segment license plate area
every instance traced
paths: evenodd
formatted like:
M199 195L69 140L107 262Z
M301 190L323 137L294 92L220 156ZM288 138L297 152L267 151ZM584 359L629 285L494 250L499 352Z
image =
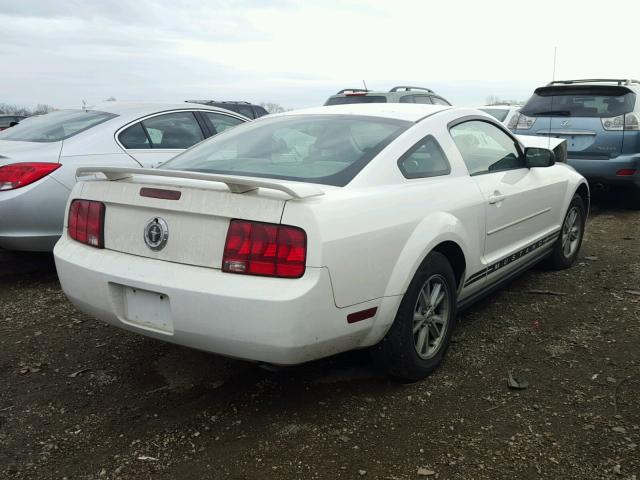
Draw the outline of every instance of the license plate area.
M123 321L126 323L167 334L173 334L173 323L171 314L170 299L166 294L159 293L126 286L122 286L123 312Z

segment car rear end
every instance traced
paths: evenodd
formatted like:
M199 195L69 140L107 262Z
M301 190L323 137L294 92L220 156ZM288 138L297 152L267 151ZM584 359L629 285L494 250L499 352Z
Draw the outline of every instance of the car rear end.
M613 187L631 189L636 192L640 190L640 105L637 99L640 83L621 81L578 81L558 82L536 89L532 97L520 111L515 130L516 134L553 137L566 139L568 154L568 163L587 178L595 189Z
M15 250L40 251L51 251L60 234L64 215L64 209L70 190L58 177L63 168L60 158L65 140L117 116L109 113L87 110L62 110L35 118L0 133L0 248Z
M54 251L60 282L67 296L82 311L111 324L155 338L227 356L279 364L296 364L358 347L369 332L363 323L350 324L350 316L369 309L369 319L376 313L367 303L337 308L328 269L322 262L323 238L315 220L313 206L320 207L333 191L349 182L368 161L411 124L404 121L346 115L280 115L249 122L204 141L165 164L161 170L101 168L79 171L79 175L101 175L107 179L79 182L72 192L64 232ZM284 206L294 209L304 203L309 214L289 220Z

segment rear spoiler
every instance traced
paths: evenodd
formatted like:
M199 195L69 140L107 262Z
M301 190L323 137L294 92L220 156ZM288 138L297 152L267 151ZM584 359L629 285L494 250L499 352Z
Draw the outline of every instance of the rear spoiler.
M76 178L92 174L104 174L109 181L114 181L128 179L135 175L177 178L225 183L231 193L245 193L260 188L264 188L281 191L288 194L293 198L300 199L324 195L324 191L318 187L310 184L240 176L212 174L197 172L174 170L116 167L85 167L77 169Z

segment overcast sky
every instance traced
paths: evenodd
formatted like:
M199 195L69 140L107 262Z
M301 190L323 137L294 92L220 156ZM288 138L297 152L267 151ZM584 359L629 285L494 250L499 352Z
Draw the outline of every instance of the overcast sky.
M59 107L79 107L84 98L90 105L111 96L128 101L178 101L204 98L274 102L292 108L322 104L328 95L343 87L360 87L364 78L369 88L384 89L400 84L428 86L458 105L482 104L488 95L526 100L534 88L552 79L554 47L558 47L556 78L615 77L640 77L638 26L640 0L621 0L599 3L573 0L538 0L531 2L492 0L379 1L212 0L0 0L0 102L28 105L47 103Z

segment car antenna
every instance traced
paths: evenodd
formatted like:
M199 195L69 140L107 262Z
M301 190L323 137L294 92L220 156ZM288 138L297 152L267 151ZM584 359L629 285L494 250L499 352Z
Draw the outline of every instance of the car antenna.
M364 89L367 90L368 90L365 80L363 78L362 82L363 80Z
M549 151L550 149L550 143L552 127L553 109L553 105L554 95L551 95L551 101L550 110L551 114L549 117L549 125L548 146ZM557 46L555 46L554 49L553 65L552 78L552 82L555 81L556 72L557 56Z

